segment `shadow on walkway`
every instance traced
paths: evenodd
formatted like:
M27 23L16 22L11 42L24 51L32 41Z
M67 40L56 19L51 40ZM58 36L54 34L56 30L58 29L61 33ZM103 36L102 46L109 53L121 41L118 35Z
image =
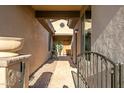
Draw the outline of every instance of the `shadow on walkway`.
M60 78L64 77L62 78L70 77L70 78L67 79L71 80L71 78L73 83L73 80L71 75L71 72L70 72L73 67L75 69L76 68L71 59L70 56L60 56L56 59L49 59L44 65L39 68L40 69L36 71L36 74L32 75L32 77L31 82L29 87L32 88L48 88L50 84L51 80L51 76L52 77L55 76L53 80L52 78L52 81L55 81L52 83L56 83L58 79L55 79L60 76L58 75L63 76ZM63 87L64 88L69 88L71 85L68 86L68 84L71 84L69 83L68 82L67 80L67 84L63 84L62 88ZM60 73L58 69L61 69L61 73ZM60 85L59 83L58 86ZM68 73L65 73L66 72ZM62 73L64 74L61 74Z
M71 56L59 56L59 58L58 56L56 60L54 59L55 60L48 63L51 63L55 61L68 61L70 65L72 68L76 68L76 65L75 65L70 57Z
M66 85L63 85L63 88L70 88Z
M31 85L30 88L47 88L49 84L51 77L53 73L49 72L44 72L40 77L35 83L32 87Z
M54 62L55 61L69 61L70 66L74 68L76 68L76 65L75 65L70 57L71 56L60 56L58 57L56 58L58 59L49 59L47 63L45 64L50 64Z

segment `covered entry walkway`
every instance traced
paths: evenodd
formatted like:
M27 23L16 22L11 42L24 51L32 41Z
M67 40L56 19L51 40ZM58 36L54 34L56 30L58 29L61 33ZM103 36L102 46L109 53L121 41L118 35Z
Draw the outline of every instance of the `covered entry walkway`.
M73 88L75 87L71 71L77 72L76 71L76 69L70 58L71 57L68 57L62 56L57 59L59 60L51 60L49 61L35 73L32 77L30 81L30 87L37 88Z

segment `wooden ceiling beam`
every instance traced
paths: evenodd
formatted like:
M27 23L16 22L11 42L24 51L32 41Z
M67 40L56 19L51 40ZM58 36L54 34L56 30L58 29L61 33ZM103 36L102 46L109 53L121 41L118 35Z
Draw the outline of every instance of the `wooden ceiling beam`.
M35 11L35 17L38 18L48 18L52 19L53 18L79 18L80 16L80 11Z

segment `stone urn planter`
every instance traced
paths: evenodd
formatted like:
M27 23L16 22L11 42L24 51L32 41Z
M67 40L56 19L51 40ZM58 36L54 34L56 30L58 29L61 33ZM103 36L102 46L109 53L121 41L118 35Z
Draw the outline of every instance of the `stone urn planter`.
M22 49L24 43L24 39L23 38L9 37L0 37L0 76L1 74L0 81L0 89L1 87L6 88L13 88L22 87L20 88L24 87L28 87L28 79L25 78L30 76L27 76L28 74L29 73L25 71L28 71L27 65L25 64L30 64L25 60L27 59L32 55L28 54L21 54L17 52L21 49ZM27 81L27 86L26 84Z
M21 49L24 43L24 39L22 38L8 37L0 37L0 51L9 52L16 52Z

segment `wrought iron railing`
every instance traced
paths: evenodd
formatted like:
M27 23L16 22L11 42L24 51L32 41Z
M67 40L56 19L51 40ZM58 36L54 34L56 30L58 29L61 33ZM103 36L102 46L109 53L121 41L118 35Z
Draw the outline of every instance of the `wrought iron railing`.
M80 83L80 80L84 80L83 81L85 85L85 87L94 88L109 88L122 87L122 65L119 63L115 63L106 57L98 53L94 52L85 52L85 54L82 54L78 55L77 60L77 86L75 87L82 87ZM83 79L80 79L81 78Z

